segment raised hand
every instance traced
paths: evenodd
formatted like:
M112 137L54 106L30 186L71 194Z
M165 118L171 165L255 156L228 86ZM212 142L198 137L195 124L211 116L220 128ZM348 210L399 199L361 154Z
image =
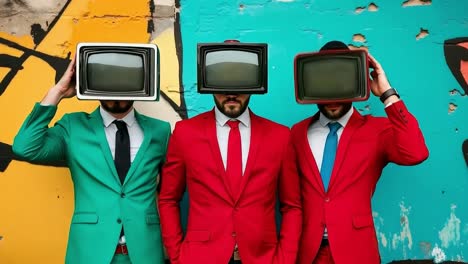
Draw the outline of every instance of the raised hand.
M58 81L56 85L51 88L41 102L41 104L46 105L56 105L64 98L69 98L75 96L76 92L75 85L76 85L75 78L75 64L77 58L73 57L61 79Z
M380 97L384 92L391 88L385 73L382 67L378 61L370 54L368 54L370 61L370 67L372 70L370 73L371 77L372 77L370 82L372 93L376 96Z

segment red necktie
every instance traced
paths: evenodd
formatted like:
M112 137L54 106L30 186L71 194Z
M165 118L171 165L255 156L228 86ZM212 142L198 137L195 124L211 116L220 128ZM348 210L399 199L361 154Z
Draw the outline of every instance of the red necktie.
M230 127L228 142L227 159L227 166L226 170L229 184L230 184L231 190L234 197L237 197L240 188L242 177L242 159L241 138L239 128L239 120L231 120L227 122Z

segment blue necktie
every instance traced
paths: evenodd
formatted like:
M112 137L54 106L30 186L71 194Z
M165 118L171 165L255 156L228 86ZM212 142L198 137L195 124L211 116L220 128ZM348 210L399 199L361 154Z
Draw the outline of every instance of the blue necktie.
M328 126L330 130L329 134L327 136L324 149L323 158L320 171L325 191L327 190L333 168L338 143L337 130L342 126L337 122L329 123Z

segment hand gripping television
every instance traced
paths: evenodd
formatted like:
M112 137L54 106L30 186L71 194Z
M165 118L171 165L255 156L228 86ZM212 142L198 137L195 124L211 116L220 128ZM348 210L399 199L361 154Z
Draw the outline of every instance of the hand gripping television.
M370 94L369 75L369 61L366 50L325 50L323 51L308 53L300 53L295 56L294 63L294 74L296 101L302 104L309 104L313 103L324 104L334 102L343 102L364 101L368 99Z
M199 43L197 47L197 64L198 92L204 94L262 94L267 93L268 84L267 71L267 44L261 43L242 43L235 40L227 41L223 43Z
M78 99L91 100L122 100L145 101L158 101L160 89L159 84L159 58L158 47L154 44L124 43L80 43L77 45L76 80L76 90Z

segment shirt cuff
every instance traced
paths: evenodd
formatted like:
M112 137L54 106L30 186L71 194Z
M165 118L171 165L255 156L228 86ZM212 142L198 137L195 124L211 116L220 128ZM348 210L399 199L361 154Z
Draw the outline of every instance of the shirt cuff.
M394 105L394 102L390 102L384 105L386 106L383 108L386 108L392 105L393 103Z

